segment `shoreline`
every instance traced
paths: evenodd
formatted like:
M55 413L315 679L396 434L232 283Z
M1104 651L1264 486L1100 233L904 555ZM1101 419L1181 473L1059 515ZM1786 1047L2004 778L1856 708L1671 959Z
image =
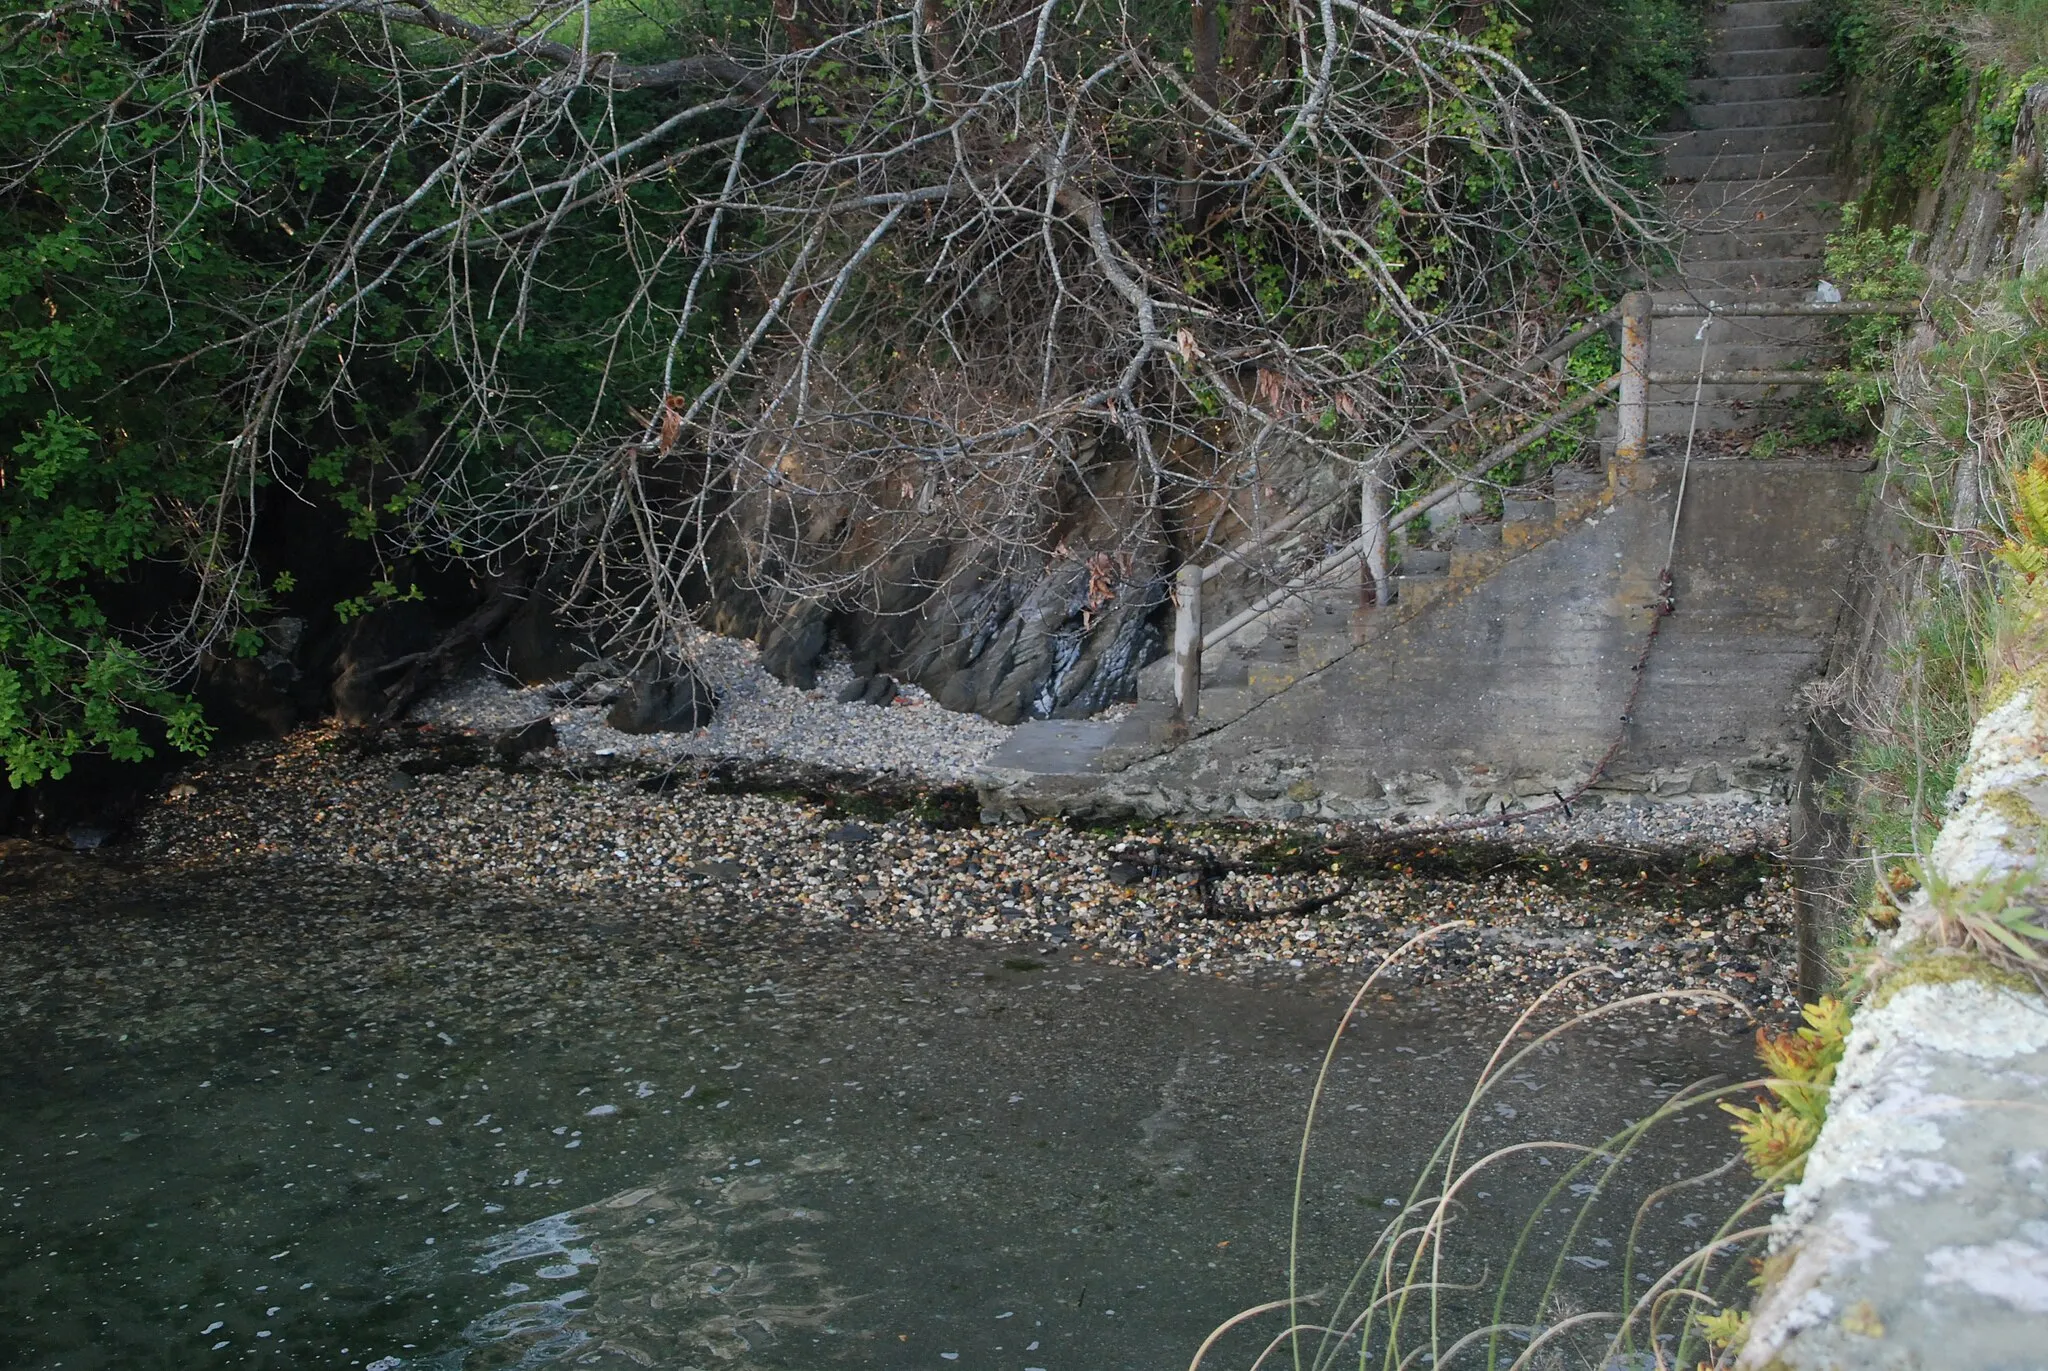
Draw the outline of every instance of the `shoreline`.
M800 927L975 942L1248 980L1361 977L1417 931L1452 920L1474 925L1441 934L1386 977L1386 985L1466 990L1501 1002L1523 1002L1567 973L1589 973L1558 998L1572 1007L1663 989L1713 988L1769 1016L1796 1011L1794 905L1768 806L1736 816L1598 809L1564 833L1556 825L1455 844L1334 823L1154 823L1088 828L1057 820L984 825L961 782L699 757L678 768L554 751L515 765L493 756L491 735L416 725L367 739L331 725L224 751L171 777L168 798L139 817L136 838L117 850L144 864L192 865L232 858L280 858L427 878L455 877L576 900L651 899L684 905L693 919L772 918Z

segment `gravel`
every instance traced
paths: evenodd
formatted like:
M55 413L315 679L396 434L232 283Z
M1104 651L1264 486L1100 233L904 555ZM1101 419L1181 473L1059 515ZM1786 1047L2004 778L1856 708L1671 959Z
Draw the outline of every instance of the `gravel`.
M825 665L813 690L784 685L761 667L753 643L702 633L689 644L689 663L718 696L719 707L709 727L686 734L627 734L605 725L604 687L582 691L571 685L518 687L482 667L421 702L412 715L417 722L492 732L514 729L542 718L553 719L558 741L551 759L614 758L656 765L703 757L775 758L861 772L954 781L972 774L1013 731L975 715L945 710L914 684L898 684L893 704L837 704L837 696L855 677L845 662Z
M493 761L487 735L433 727L402 730L371 745L331 727L222 754L172 779L173 798L147 814L129 851L145 861L194 865L277 858L549 892L602 906L607 898L660 899L707 921L970 939L1015 949L1019 959L1078 952L1120 962L1250 979L1356 978L1425 927L1469 920L1403 960L1391 984L1460 986L1512 1003L1572 972L1587 973L1560 997L1567 1004L1682 988L1715 990L1765 1013L1793 1009L1794 910L1787 871L1767 854L1782 835L1782 811L1770 806L1612 808L1494 831L1510 842L1454 848L1327 823L1199 825L1092 830L1057 821L977 826L971 791L896 787L893 812L876 806L857 777L820 773L756 794L742 771L668 763L711 751L716 732L633 751L622 734L611 758L573 749L603 736L578 710L554 716L572 744L515 767ZM814 705L815 724L733 711L727 740L752 727L784 740L787 752L836 762L909 744L893 742L832 741L840 710L922 719L941 710ZM962 774L892 754L896 774ZM510 708L494 724L528 719Z

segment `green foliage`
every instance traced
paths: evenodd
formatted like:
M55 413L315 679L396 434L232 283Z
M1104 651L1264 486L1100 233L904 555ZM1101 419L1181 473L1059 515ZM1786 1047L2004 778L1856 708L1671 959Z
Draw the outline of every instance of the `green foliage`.
M425 595L418 583L411 584L405 592L398 591L395 584L388 579L379 579L373 582L367 594L350 597L336 603L332 610L341 623L346 624L380 607L391 604L424 601Z
M1771 1075L1765 1084L1772 1098L1760 1099L1754 1107L1723 1103L1719 1107L1735 1117L1732 1126L1759 1181L1779 1186L1796 1182L1803 1173L1806 1155L1820 1132L1835 1071L1842 1058L1850 1022L1849 1005L1827 995L1816 1002L1802 1007L1803 1026L1789 1033L1774 1034L1764 1028L1757 1031L1757 1055Z
M1860 205L1853 202L1843 208L1843 227L1828 238L1825 260L1827 274L1841 289L1845 300L1877 302L1919 299L1928 287L1927 271L1911 259L1919 238L1908 225L1895 225L1887 229L1866 225ZM1870 315L1837 320L1832 327L1845 352L1844 365L1851 375L1835 377L1828 390L1844 414L1873 422L1885 401L1892 350L1907 325L1904 316Z
M1700 55L1704 50L1703 5L1690 0L1529 0L1519 7L1526 24L1520 47L1533 72L1551 80L1571 107L1589 117L1606 120L1633 132L1653 130L1688 103L1687 81L1698 73Z
M1950 156L1953 135L1963 131L1970 166L2013 172L2006 193L2015 204L2037 202L2041 186L2025 165L2012 166L2013 138L2025 90L2048 78L2048 0L1827 0L1820 12L1820 27L1830 49L1832 83L1853 91L1862 107L1855 159L1869 186L1864 205L1875 219L1894 220L1910 212L1920 194L1937 183Z
M1890 857L1919 851L1938 828L1968 743L1986 673L1984 626L1988 613L1983 592L1947 585L1934 590L1917 608L1912 634L1893 654L1893 669L1903 677L1904 688L1897 712L1882 728L1866 728L1859 736L1847 768L1857 781L1854 823L1861 846Z
M2003 563L2030 583L2048 569L2048 449L2036 451L2030 463L2014 472L2012 478L2011 519L2013 530L1996 554Z
M2048 968L2048 928L2032 898L2037 874L2026 870L2006 880L1958 889L1931 886L1929 892L1948 940L2005 966L2033 974L2038 979ZM2027 823L2037 829L2044 819L2028 807ZM2015 795L2016 804L2028 803Z
M214 390L221 372L215 348L234 325L222 303L246 297L254 286L232 246L240 216L231 201L197 183L187 136L241 142L233 123L209 114L183 130L144 117L109 132L108 154L160 169L154 188L196 206L162 246L183 279L173 294L141 267L133 247L132 204L108 203L57 164L0 201L0 595L0 750L13 786L67 773L72 756L89 747L129 761L150 755L153 736L190 751L210 736L195 707L127 637L110 606L127 586L176 571L191 528L217 500L228 433ZM22 147L55 122L85 118L117 74L108 33L91 25L43 46L33 80L11 68L0 86L0 146ZM188 386L122 388L178 353L200 352ZM276 174L259 156L243 161L258 180Z
M1929 382L1906 393L1878 450L1886 466L1882 495L1912 534L1905 550L1923 559L1922 592L1906 606L1910 630L1892 649L1890 666L1901 684L1895 704L1880 716L1859 718L1852 754L1829 794L1829 804L1850 816L1855 842L1885 864L1914 863L1940 825L1976 719L1989 696L1991 664L2010 674L2012 653L1992 644L2019 610L2035 605L2048 525L2048 470L2035 461L2048 452L2048 414L2037 382L2048 373L2048 277L2038 275L2003 284L1992 301L1935 312L1936 342L1921 358ZM2003 945L2000 930L2023 937L2004 917L2029 918L2015 907L1999 906L1973 941L1987 950ZM1891 893L1867 887L1856 902L1880 928L1896 922ZM2002 584L1982 568L1983 552L1992 551L2010 572ZM1968 497L1972 488L1989 496L2009 481L2008 497L1987 507Z
M1696 1325L1701 1335L1716 1352L1740 1351L1749 1336L1751 1316L1748 1310L1725 1308L1698 1320Z
M386 286L340 320L339 338L303 350L277 384L248 345L256 320L288 301L346 218L351 190L374 175L403 196L437 156L428 136L393 157L352 134L350 120L385 97L374 80L319 52L271 59L251 77L223 47L223 73L190 91L137 83L154 22L191 13L182 3L160 13L87 6L42 23L18 8L0 14L0 476L0 753L13 786L64 775L81 750L138 760L162 745L197 751L211 736L190 691L204 656L257 651L253 622L307 582L331 583L333 544L267 545L257 536L268 501L314 499L334 530L365 541L364 565L417 545L436 513L407 475L424 452L451 442L471 455L467 479L485 495L502 485L505 460L524 445L573 442L564 414L623 416L623 395L651 389L665 340L637 332L609 342L606 330L635 311L637 279L601 250L609 209L566 210L519 303L525 317L492 344L498 411L477 415L446 318L512 313L485 285L394 259ZM606 107L593 95L585 119L654 120L655 103L630 94ZM642 189L634 208L656 215L674 209L690 187L675 176ZM253 397L265 395L277 433L258 461L246 430ZM611 6L616 44L660 45L643 16ZM382 580L335 606L338 617L402 595ZM532 146L525 174L544 178L575 134L562 147ZM701 343L685 343L678 382L703 367ZM419 215L446 208L422 192Z
M190 695L201 662L260 650L260 620L284 607L344 624L376 605L419 595L388 569L393 556L527 545L537 489L589 491L613 479L617 435L649 428L628 406L694 392L711 374L716 335L788 245L762 216L722 207L718 258L696 275L708 191L722 196L717 150L751 128L748 171L772 179L879 111L874 127L923 119L899 34L850 41L777 79L758 121L743 99L691 123L676 111L702 92L562 82L502 51L483 62L441 33L295 10L237 26L192 0L163 5L0 8L0 747L15 785L61 773L81 749L139 758L156 746L200 748L209 736ZM1616 237L1603 202L1567 177L1522 186L1492 99L1501 75L1465 50L1438 75L1384 60L1355 62L1341 96L1420 127L1414 147L1326 198L1392 283L1385 296L1359 291L1356 255L1304 250L1303 209L1282 197L1164 207L1105 192L1104 223L1158 222L1118 247L1216 317L1245 311L1304 353L1339 359L1368 386L1399 398L1427 347L1484 356L1486 311L1575 310L1604 288ZM1543 0L1528 7L1407 15L1528 63L1578 113L1641 134L1682 103L1701 31L1695 0ZM728 50L755 64L783 43L774 7L737 1L660 8L603 0L580 13L552 11L534 35L635 59ZM1185 180L1190 161L1160 83L1134 79L1089 138L1136 184ZM892 362L941 375L962 332L949 325L890 334L889 359L845 358L847 390L887 389ZM1126 40L1094 32L1086 5L1065 14L1049 64L1080 72ZM850 273L841 318L906 318L913 307L875 274ZM1291 97L1278 26L1259 41L1274 90L1243 105L1257 125ZM1497 480L1520 481L1574 452L1591 420L1503 465ZM1298 389L1283 396L1332 436L1357 417L1350 399ZM263 535L282 503L311 504L321 536L289 544ZM703 431L736 432L759 375L743 376ZM1190 343L1185 396L1202 419L1222 413L1224 397L1194 370ZM1570 359L1571 385L1591 384L1613 366L1600 341ZM663 439L659 499L689 480L676 439ZM159 66L175 28L202 15L219 27ZM1178 54L1188 14L1160 12L1159 52ZM1015 245L993 242L988 263L945 258L945 270L994 271ZM458 7L475 22L512 21L524 12L492 3ZM584 538L583 510L558 511L550 530ZM532 478L553 459L578 474L556 486ZM1417 316L1465 319L1432 338ZM1536 191L1538 220L1507 215ZM685 288L696 313L675 327Z

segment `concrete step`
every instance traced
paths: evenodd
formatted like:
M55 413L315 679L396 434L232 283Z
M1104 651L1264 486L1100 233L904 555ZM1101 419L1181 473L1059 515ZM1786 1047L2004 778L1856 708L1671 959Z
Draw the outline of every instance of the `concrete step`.
M1826 171L1830 163L1829 149L1783 148L1759 153L1714 153L1699 155L1668 155L1663 159L1662 172L1665 181L1734 180L1760 180L1795 176L1810 178Z
M1723 7L1712 16L1717 25L1744 26L1792 22L1811 17L1816 17L1819 7L1810 0L1739 0Z
M1726 294L1776 288L1813 288L1822 276L1823 264L1819 257L1804 256L1789 258L1749 258L1720 261L1693 261L1685 264L1682 274L1675 279L1667 278L1657 282L1659 287L1682 289L1698 294Z
M1816 350L1814 345L1797 346L1726 339L1719 336L1726 328L1726 320L1716 323L1707 335L1706 366L1708 370L1786 370L1807 366ZM1699 321L1693 321L1693 328L1682 335L1652 345L1652 368L1657 371L1682 373L1696 370L1700 365L1701 343L1694 338Z
M1723 102L1734 104L1800 98L1828 98L1827 92L1821 89L1826 74L1819 71L1693 79L1688 82L1688 95L1698 105Z
M1813 47L1822 31L1806 22L1805 14L1738 14L1734 18L1718 13L1705 27L1709 42L1732 51L1766 51L1775 47ZM1741 20L1755 20L1755 23L1741 23Z
M1319 671L1351 652L1354 646L1350 625L1353 610L1347 610L1343 622L1337 631L1304 632L1297 641L1297 659L1304 674Z
M1756 429L1761 426L1760 412L1754 403L1746 402L1740 405L1702 404L1696 433L1736 432ZM1693 420L1690 403L1682 405L1654 405L1649 412L1649 431L1653 439L1683 438ZM1603 461L1613 462L1614 437L1610 432L1601 439L1601 453Z
M1811 122L1806 124L1745 126L1723 129L1703 128L1660 138L1665 159L1719 155L1751 154L1790 149L1816 149L1832 146L1836 128L1831 122Z
M1242 687L1211 687L1205 679L1200 696L1199 714L1194 731L1198 733L1209 731L1222 726L1240 717L1253 707L1271 696L1267 693Z
M1801 178L1790 176L1765 180L1724 180L1708 178L1667 187L1666 204L1675 220L1691 232L1764 231L1806 232L1821 236L1840 228L1840 192L1833 178Z
M1828 348L1827 320L1812 317L1770 318L1722 318L1716 319L1708 333L1716 351L1735 351L1754 360L1727 363L1730 367L1778 369ZM1689 366L1696 364L1698 347L1697 336L1702 319L1658 319L1653 324L1651 347L1659 369L1668 369L1666 364Z
M1818 78L1828 70L1828 59L1826 49L1792 47L1764 50L1731 50L1717 47L1709 52L1705 65L1708 78L1732 78L1795 75Z
M1759 127L1786 127L1811 124L1832 125L1839 112L1840 100L1832 96L1802 96L1794 98L1776 98L1741 100L1710 100L1693 104L1687 112L1695 128L1705 130Z
M1816 370L1810 383L1789 383L1776 386L1708 384L1699 387L1698 401L1704 411L1746 410L1773 396L1824 382L1827 373ZM1684 413L1695 403L1695 385L1689 382L1650 386L1649 406L1652 432L1683 432L1685 425ZM1671 371L1682 372L1692 369L1686 358L1667 358Z
M1825 248L1826 232L1820 229L1786 230L1746 224L1738 224L1719 229L1699 229L1689 232L1681 247L1681 262L1690 265L1726 262L1754 258L1819 258Z
M988 760L991 768L1025 771L1043 775L1073 775L1087 773L1117 732L1118 722L1092 719L1070 720L1031 720L1019 725Z
M1724 51L1768 51L1812 46L1814 42L1813 32L1800 22L1796 16L1766 17L1758 23L1716 22L1708 24L1707 35L1711 48Z

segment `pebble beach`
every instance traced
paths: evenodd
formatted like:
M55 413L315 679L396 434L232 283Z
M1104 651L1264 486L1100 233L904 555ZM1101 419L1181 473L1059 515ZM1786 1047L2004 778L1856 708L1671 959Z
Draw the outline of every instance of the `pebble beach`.
M261 859L324 863L585 898L669 901L708 921L974 940L1034 955L1083 953L1109 961L1245 979L1360 978L1425 929L1452 923L1387 969L1384 983L1457 987L1499 1002L1519 1002L1569 976L1558 1002L1579 1005L1668 990L1712 991L1750 1010L1776 1015L1795 1008L1793 898L1784 867L1769 855L1783 841L1783 808L1769 804L1592 808L1441 845L1425 831L1394 835L1334 823L1077 826L1061 821L981 824L967 780L1008 731L975 717L952 715L906 691L892 707L832 704L827 679L816 692L798 692L762 677L742 693L721 682L721 719L698 734L633 737L604 728L599 711L483 679L461 682L423 708L413 725L368 737L327 726L222 753L179 775L126 850L142 862L182 864ZM491 738L542 713L555 719L557 744L511 763L491 751Z

